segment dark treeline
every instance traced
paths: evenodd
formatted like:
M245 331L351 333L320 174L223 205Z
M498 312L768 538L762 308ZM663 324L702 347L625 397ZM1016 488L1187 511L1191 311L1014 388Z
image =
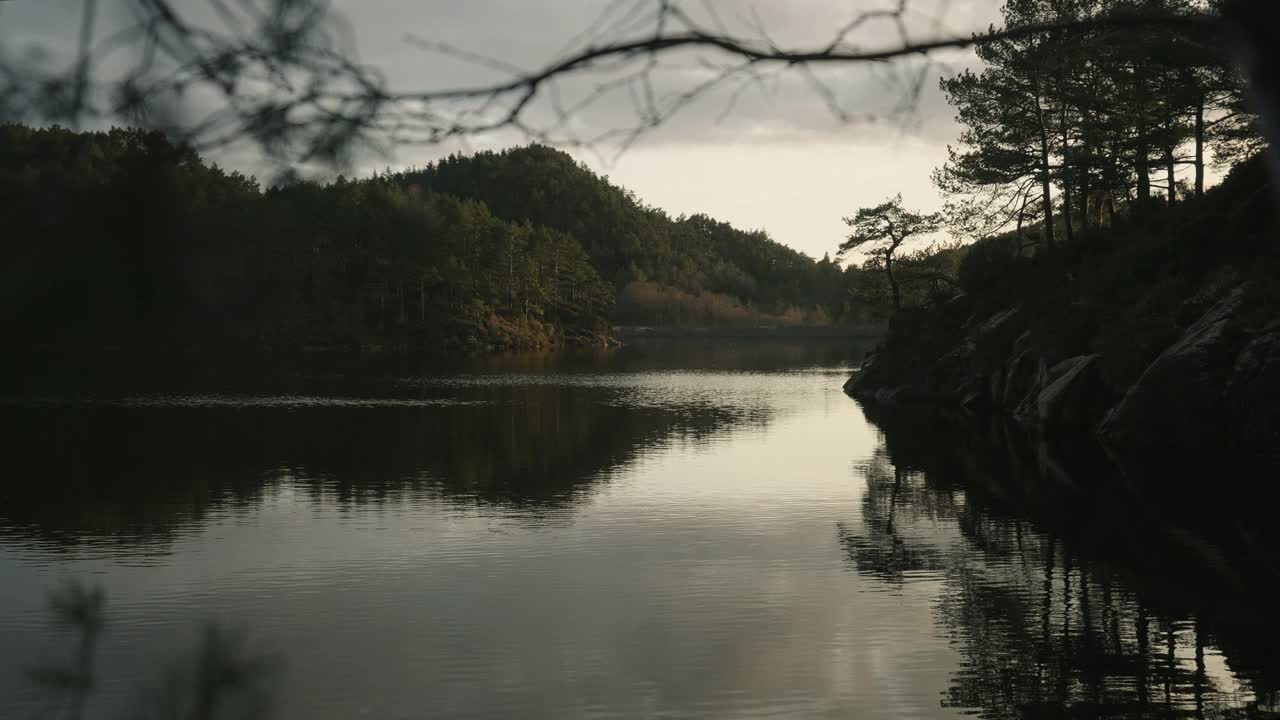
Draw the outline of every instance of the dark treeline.
M1245 100L1244 83L1217 40L1199 31L1174 32L1165 27L1110 27L1090 22L1134 12L1178 17L1211 11L1213 3L1206 0L1009 0L1002 9L1006 28L1059 24L1072 27L1055 32L1008 38L977 46L985 68L943 80L941 85L963 128L957 147L951 148L948 161L935 175L936 184L955 201L950 204L952 225L975 235L1038 224L1042 243L1050 246L1107 223L1117 210L1204 194L1209 161L1223 168L1257 153L1263 145Z
M1060 25L1062 30L1006 37L976 46L984 67L944 79L940 83L961 127L961 135L932 179L947 201L943 213L927 216L905 209L895 200L861 210L848 221L854 231L840 249L863 248L871 258L863 269L880 271L891 289L902 288L901 306L916 306L953 296L965 250L953 249L950 259L925 250L905 254L899 248L910 235L948 228L954 236L997 241L1004 255L1028 255L1105 233L1121 218L1146 219L1162 207L1205 196L1210 169L1226 170L1260 153L1266 147L1247 99L1246 84L1219 42L1200 30L1172 31L1169 27L1116 27L1100 20L1135 13L1188 17L1215 9L1208 0L1008 0L1002 10L1005 28ZM919 281L928 281L934 292L919 292Z
M895 251L908 233L941 222L978 241L960 250L951 291L923 298L905 296L880 349L845 386L885 435L885 451L869 465L861 528L840 527L840 539L856 571L904 585L921 580L943 584L936 616L962 660L942 703L986 717L1251 717L1274 713L1280 669L1268 620L1280 578L1273 512L1280 459L1280 322L1280 251L1274 178L1261 154L1266 148L1242 81L1216 37L1203 36L1193 23L1119 29L1091 21L1110 14L1200 14L1218 3L1189 0L1008 0L1002 10L1006 28L1060 25L1061 31L1010 36L977 46L984 67L941 81L962 131L934 180L950 201L940 217L907 211L898 200L858 211L847 245L871 248L874 265L888 277L900 273ZM949 525L967 539L964 546L919 541ZM1249 682L1235 686L1213 670L1215 653ZM1224 171L1222 183L1209 187L1212 167Z
M1280 385L1280 249L1277 244L1276 181L1265 160L1266 145L1242 81L1219 41L1190 30L1137 28L1112 33L1090 19L1133 10L1189 15L1209 5L1189 0L1008 0L1003 13L1009 28L1061 23L1062 31L1009 36L979 47L986 66L941 83L957 111L963 134L935 179L952 200L944 214L953 228L981 238L960 251L953 289L925 307L903 307L876 357L845 388L859 398L963 405L977 412L1008 416L1033 432L1095 436L1136 479L1168 471L1170 478L1193 485L1192 468L1218 467L1225 457L1241 467L1242 477L1269 477L1277 466L1275 391ZM895 237L876 226L849 239L877 243L873 261L889 274ZM861 211L859 216L903 217L891 204ZM1206 188L1208 161L1225 171L1222 183Z
M942 304L960 291L984 293L992 282L1001 286L1017 273L1003 264L999 272L963 288L962 256L978 267L994 257L1029 256L1107 234L1128 220L1141 224L1165 207L1204 197L1211 169L1226 171L1265 150L1243 79L1220 43L1190 22L1179 32L1176 24L1124 26L1102 20L1134 14L1189 18L1212 12L1216 3L1206 0L1008 0L1002 8L1004 27L990 32L1056 25L1058 30L1021 35L1016 32L975 46L983 66L940 81L962 131L932 179L947 202L941 214L922 214L903 207L899 197L861 210L846 220L853 232L839 250L860 249L870 257L861 269L882 277L896 308ZM911 242L946 227L955 238L978 238L977 253L963 247L908 251ZM1217 209L1219 204L1207 203L1199 215Z
M2 330L28 347L277 347L375 345L527 347L558 344L568 336L598 337L617 319L644 324L717 324L768 320L798 323L864 318L870 311L850 292L861 272L810 258L774 242L761 232L743 232L704 216L672 219L554 150L538 146L468 157L455 156L419 171L324 183L296 182L264 189L253 178L220 169L155 132L121 129L96 134L8 125L0 127L0 195L6 222Z
M263 191L253 179L203 163L192 151L169 143L158 133L118 129L105 133L74 133L60 128L36 129L10 125L0 129L0 188L6 207L5 324L20 337L38 344L200 346L224 340L263 345L356 342L369 338L438 339L495 329L508 331L512 341L548 338L541 325L590 331L600 325L613 295L573 238L550 229L500 221L481 203L405 188L388 178L292 184Z
M819 262L771 239L764 231L743 231L702 214L674 218L641 202L635 195L590 172L563 152L537 145L494 153L450 157L432 165L396 176L402 184L484 201L498 217L515 222L529 222L563 231L579 240L599 272L619 291L623 320L669 324L691 324L778 319L790 322L863 319L876 308L871 295L857 296L850 291L859 285L860 269L843 270L827 258Z

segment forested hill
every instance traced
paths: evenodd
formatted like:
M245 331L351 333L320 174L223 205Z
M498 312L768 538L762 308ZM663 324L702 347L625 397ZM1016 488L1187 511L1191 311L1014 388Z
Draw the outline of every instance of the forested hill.
M829 262L819 262L774 240L762 231L744 231L701 214L673 219L662 211L645 205L632 193L595 174L564 152L540 144L503 151L451 156L427 167L395 176L406 187L418 187L484 202L498 217L511 222L527 222L566 232L581 242L599 273L621 293L624 303L641 300L635 283L646 283L697 296L709 293L722 294L721 302L738 303L758 314L811 320L845 316L849 309L840 270ZM655 309L622 307L622 311L651 315L656 322Z
M0 210L6 219L0 275L0 329L22 349L127 347L479 346L518 347L556 344L570 337L599 338L612 323L695 324L828 322L866 312L849 299L862 271L814 261L756 233L746 233L702 216L672 220L551 149L538 147L449 159L422 171L323 184L302 182L266 189L250 177L220 169L154 132L120 129L99 133L0 124Z

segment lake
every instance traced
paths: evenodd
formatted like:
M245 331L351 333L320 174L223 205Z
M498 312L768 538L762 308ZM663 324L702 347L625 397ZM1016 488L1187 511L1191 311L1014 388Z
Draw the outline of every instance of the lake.
M279 718L679 718L812 717L899 718L1064 716L1245 717L1274 708L1277 670L1274 621L1263 631L1233 586L1212 545L1189 541L1184 526L1122 494L1082 486L1036 457L958 437L950 430L865 411L840 388L867 348L848 341L665 343L654 340L607 353L479 358L448 363L317 361L306 366L179 372L163 365L123 375L92 369L7 393L0 407L5 442L0 507L0 717L28 718L50 707L50 694L24 672L34 664L71 655L73 638L48 625L45 594L71 579L103 588L109 605L87 717L111 717L156 703L193 655L208 622L237 629L251 652L272 660L257 680Z

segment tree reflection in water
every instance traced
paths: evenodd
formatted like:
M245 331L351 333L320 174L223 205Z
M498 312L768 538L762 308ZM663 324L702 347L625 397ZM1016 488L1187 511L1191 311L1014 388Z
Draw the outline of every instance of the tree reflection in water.
M1178 526L1138 495L1116 490L1124 485L1101 464L1092 464L1084 474L1068 472L1050 447L1029 447L999 427L977 434L936 418L864 407L869 420L882 430L882 445L863 470L866 482L860 531L843 524L836 529L852 569L893 586L928 580L942 583L935 616L963 661L951 678L942 705L992 718L1257 717L1274 710L1280 660L1265 597L1267 573L1237 569L1213 551L1212 532ZM943 538L959 533L966 542L949 544ZM1257 565L1257 559L1242 557L1235 562Z
M764 416L745 409L686 400L677 407L636 407L617 401L626 388L555 384L474 383L464 388L446 388L445 397L362 399L354 406L340 397L293 396L268 403L242 395L148 396L94 406L0 407L0 429L12 449L0 458L0 471L11 480L0 485L0 527L62 544L85 538L118 540L122 547L165 546L177 534L195 530L210 513L260 505L267 494L287 484L316 502L374 503L405 499L435 499L450 503L522 508L525 518L545 518L582 500L615 468L666 442L692 442L741 423L764 422ZM288 403L309 402L301 409Z

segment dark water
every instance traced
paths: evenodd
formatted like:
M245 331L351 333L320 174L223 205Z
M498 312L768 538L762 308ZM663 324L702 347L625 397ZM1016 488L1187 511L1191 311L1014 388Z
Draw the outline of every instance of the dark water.
M74 379L75 392L31 389L9 395L0 411L5 446L0 494L0 718L29 717L47 706L48 695L22 674L33 662L67 653L67 641L45 623L44 593L66 578L104 587L110 610L88 717L116 717L149 701L148 689L195 646L203 623L212 619L244 628L253 645L279 661L268 682L278 718L923 717L1209 717L1258 715L1276 704L1275 622L1266 602L1238 602L1250 583L1222 560L1224 550L1054 470L1043 456L980 447L925 424L868 416L839 389L863 347L748 343L712 346L641 345L608 355L488 359L428 370L409 362L173 375L162 371L115 382L85 371Z

